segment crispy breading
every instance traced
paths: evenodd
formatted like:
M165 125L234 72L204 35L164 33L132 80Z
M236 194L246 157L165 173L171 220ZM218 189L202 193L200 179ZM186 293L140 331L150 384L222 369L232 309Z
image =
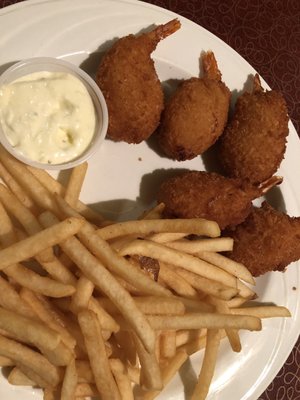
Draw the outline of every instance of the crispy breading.
M252 93L246 92L239 97L236 104L234 115L231 121L220 139L219 158L224 170L228 176L248 179L255 184L262 182L272 176L277 170L284 156L286 145L286 138L288 134L288 117L286 104L282 95L278 92L273 90L264 92L260 85L259 78L257 74L254 80L254 89Z
M109 118L108 136L114 140L119 141L125 141L129 143L139 143L149 137L157 128L164 105L164 97L161 83L158 78L152 58L150 56L155 49L160 40L171 34L181 27L179 20L173 20L166 24L158 26L151 32L142 34L138 36L133 35L129 35L118 40L104 56L97 71L96 81L103 93L108 106Z
M210 173L203 171L188 171L165 181L161 186L158 193L157 200L165 204L165 215L170 217L187 218L204 218L210 220L216 221L222 230L228 226L236 225L242 222L247 216L251 209L253 199L260 196L262 192L262 188L255 187L250 184L239 179L233 179L227 178L215 173Z
M221 80L221 74L219 70L214 56L212 52L208 52L203 55L202 60L204 72L204 78L192 78L182 82L168 102L162 115L162 119L159 131L159 141L162 148L167 155L172 158L180 161L193 158L202 153L214 144L223 131L227 121L231 94L229 90Z
M261 208L253 208L246 220L234 230L230 232L226 232L234 239L234 244L233 251L227 254L231 258L236 261L242 263L249 269L253 276L259 276L269 271L284 270L290 263L300 259L300 218L291 217L274 209L268 204L264 202Z

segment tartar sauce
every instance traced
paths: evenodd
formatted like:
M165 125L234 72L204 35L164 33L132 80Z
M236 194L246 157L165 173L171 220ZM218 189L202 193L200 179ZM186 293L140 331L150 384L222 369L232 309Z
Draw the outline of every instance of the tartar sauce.
M4 132L11 145L23 156L38 162L52 164L60 164L74 159L83 153L90 143L94 134L96 121L94 106L91 98L84 84L72 74L44 71L30 74L16 80L11 83L0 88L0 121Z

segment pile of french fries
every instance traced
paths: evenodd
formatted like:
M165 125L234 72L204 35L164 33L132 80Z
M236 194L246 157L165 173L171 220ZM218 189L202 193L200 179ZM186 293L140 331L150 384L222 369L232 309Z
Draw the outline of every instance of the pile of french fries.
M261 330L261 318L291 316L285 307L252 305L250 300L255 298L254 279L244 266L225 257L219 253L232 250L233 243L230 238L220 237L220 229L215 222L200 219L180 220L162 219L163 203L149 211L138 220L119 223L109 222L78 199L87 169L86 163L74 168L65 187L46 172L24 165L0 148L0 228L0 366L12 367L7 380L13 385L22 385L42 388L45 400L60 399L64 400L81 399L91 396L106 400L154 399L161 393L189 356L204 348L204 356L198 380L191 399L206 399L212 379L221 339L228 340L234 352L241 351L240 330Z

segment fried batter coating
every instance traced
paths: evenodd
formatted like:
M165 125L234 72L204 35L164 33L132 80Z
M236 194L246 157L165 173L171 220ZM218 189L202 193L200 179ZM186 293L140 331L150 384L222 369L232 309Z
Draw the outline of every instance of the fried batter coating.
M253 276L259 276L269 271L284 270L286 266L300 258L300 218L291 217L274 209L268 204L264 202L261 208L253 208L246 220L233 231L229 234L234 238L234 244L233 251L227 254L229 257L236 261L243 263L249 270Z
M105 55L102 60L97 72L96 81L103 93L107 103L109 115L108 137L116 141L124 141L130 143L139 143L149 137L157 128L164 105L164 99L162 87L156 72L153 61L150 56L155 49L159 41L163 39L176 31L180 28L180 22L175 19L164 25L159 26L149 33L142 34L139 36L130 35L119 39Z
M239 97L237 101L234 116L220 139L219 157L225 171L228 176L248 179L255 184L262 182L272 176L277 170L284 156L286 145L286 138L288 134L288 117L286 104L284 99L280 93L274 90L263 92L258 75L254 77L254 87L252 93L245 93Z
M217 222L221 229L231 226L235 226L245 220L251 209L252 205L251 201L264 193L275 184L280 183L275 179L263 185L256 187L246 182L239 179L227 178L215 173L210 173L203 171L189 171L169 179L162 183L158 192L157 201L165 204L164 215L168 217L187 218L203 218Z
M202 60L204 74L204 78L192 78L183 82L175 92L167 104L162 116L159 132L159 142L166 155L174 159L181 161L194 158L202 153L214 144L223 131L227 121L231 94L228 88L221 80L221 74L218 68L216 60L212 52L208 52L203 55Z

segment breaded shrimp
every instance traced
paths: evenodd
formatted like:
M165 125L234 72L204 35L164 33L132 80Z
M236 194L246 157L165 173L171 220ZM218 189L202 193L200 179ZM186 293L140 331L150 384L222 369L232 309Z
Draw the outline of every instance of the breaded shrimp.
M167 155L172 158L180 161L194 158L202 153L214 144L223 131L227 120L231 94L229 90L221 80L221 74L218 68L216 60L212 52L208 52L203 55L201 60L203 65L204 74L203 78L192 78L183 82L175 92L167 104L162 116L159 132L159 141L162 148Z
M260 196L273 186L281 182L281 178L275 178L258 187L252 185L239 179L233 179L227 178L215 173L210 173L203 171L188 171L165 181L160 187L157 198L158 202L165 203L164 215L169 217L186 218L203 218L217 222L221 229L239 224L246 218L250 211L252 206L252 200Z
M152 58L150 56L155 49L159 41L172 34L180 28L180 22L175 19L166 24L158 26L152 31L138 36L130 35L119 39L104 56L97 71L96 81L103 93L107 103L109 115L109 119L108 136L112 139L118 141L124 141L130 143L139 143L149 137L157 128L164 105L164 99L162 87L157 75Z
M225 172L228 176L248 179L255 184L262 182L272 176L277 170L283 158L286 146L286 138L288 134L288 117L286 104L284 99L280 93L275 91L263 91L258 74L254 78L253 93L245 93L238 98L233 118L225 130L220 140L219 157Z
M233 237L234 241L233 251L227 255L234 260L242 263L249 269L253 276L259 276L269 271L282 270L291 263L300 259L300 218L294 218L289 216L274 209L268 204L264 202L261 208L253 208L246 220L234 230L225 233Z

